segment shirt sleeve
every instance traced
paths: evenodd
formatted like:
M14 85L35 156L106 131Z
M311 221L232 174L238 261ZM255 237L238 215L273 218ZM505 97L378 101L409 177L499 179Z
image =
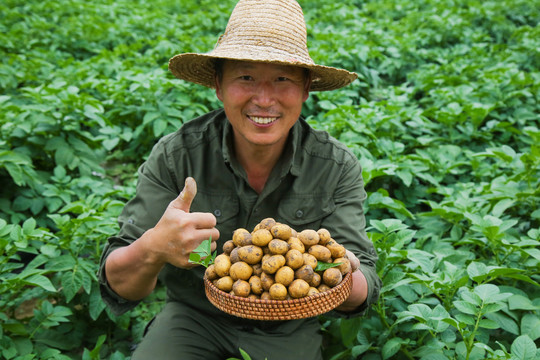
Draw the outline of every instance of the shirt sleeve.
M381 286L381 281L376 270L376 264L378 257L373 244L368 238L366 232L366 223L363 204L367 197L364 187L361 167L357 159L353 155L344 165L334 196L334 200L336 207L335 211L324 219L322 226L328 229L336 241L344 246L356 255L360 261L359 269L365 277L368 285L368 294L365 302L354 311L345 313L334 311L334 315L348 317L364 315L368 308L378 300Z

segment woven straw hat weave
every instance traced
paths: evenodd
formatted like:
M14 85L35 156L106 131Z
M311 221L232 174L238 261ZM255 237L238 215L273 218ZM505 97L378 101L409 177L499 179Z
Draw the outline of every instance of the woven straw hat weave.
M348 85L357 78L357 74L345 70L327 66L315 64L308 53L306 27L303 12L296 0L240 0L232 12L225 31L212 51L204 54L190 53L179 54L169 60L169 70L178 78L213 88L215 87L215 74L214 65L215 59L228 59L271 63L297 66L309 69L312 75L311 91L333 90Z

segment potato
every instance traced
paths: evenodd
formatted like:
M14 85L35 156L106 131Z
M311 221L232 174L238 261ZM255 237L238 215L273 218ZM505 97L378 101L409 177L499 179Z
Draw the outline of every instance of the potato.
M230 258L231 263L235 263L239 261L240 261L238 254L238 247L235 247L231 252L229 256Z
M315 230L307 229L305 229L298 234L298 237L305 246L308 247L318 244L319 240L319 236Z
M337 258L332 262L335 263L340 263L342 264L337 267L338 268L343 276L352 271L352 267L350 262L349 259L348 259L344 257L339 257L341 258Z
M323 292L327 291L331 289L331 287L329 287L329 286L325 284L322 284L317 287L318 291L322 293Z
M269 292L267 291L266 291L261 294L260 299L265 300L270 300L272 299Z
M275 300L284 300L287 298L288 292L286 287L282 284L278 283L274 283L269 289L270 297Z
M262 282L260 277L255 275L253 276L251 276L248 282L250 286L251 290L252 293L258 295L262 294L264 290L262 286Z
M301 255L303 255L304 263L305 265L309 265L310 266L314 269L316 268L318 261L314 256L308 253L305 253Z
M215 270L215 266L216 265L212 264L208 266L205 271L205 276L210 280L214 280L218 278L219 277Z
M289 290L289 295L293 298L301 298L305 297L308 293L310 288L309 284L304 280L300 279L296 279L289 285L288 292Z
M329 286L329 287L333 287L339 284L342 280L342 276L341 272L338 268L334 267L335 268L330 268L325 270L322 276L323 283Z
M243 228L238 228L240 229L236 229L233 233L233 239L232 239L235 245L239 247L242 246L251 245L252 243L252 237L251 233L247 230Z
M266 229L261 229L254 231L252 234L252 244L261 247L267 246L269 242L273 239L273 235L271 234L270 230Z
M238 256L240 260L249 264L252 265L260 262L263 256L263 252L262 248L259 247L254 245L247 245L238 248Z
M247 297L250 299L259 299L260 297L261 296L252 293Z
M286 254L289 250L289 246L287 242L283 240L279 239L272 239L268 244L268 248L272 254L277 255L282 255Z
M228 292L232 290L233 283L233 279L229 276L225 276L218 279L214 280L214 285L219 289L225 292Z
M295 249L291 249L285 254L286 264L288 266L295 270L299 268L303 265L304 265L304 259L301 252L299 250Z
M248 297L250 293L251 289L249 284L247 281L239 279L234 282L232 288L234 295L242 297Z
M302 279L309 283L312 279L315 273L312 267L308 265L303 265L303 266L296 270L295 273L295 278L300 279Z
M321 275L319 273L315 272L314 271L313 277L311 281L309 281L310 286L314 287L318 287L320 285L321 281Z
M251 277L253 272L253 268L248 264L246 262L240 261L231 265L229 273L231 277L235 281L239 279L243 280L247 280Z
M307 295L305 296L310 296L320 293L318 289L315 287L310 287L310 288Z
M331 238L331 234L330 233L327 229L322 228L317 231L317 232L319 236L319 244L324 245L326 245Z
M232 240L229 240L225 242L223 246L223 253L230 255L231 252L236 246Z
M305 252L305 245L296 237L291 236L287 241L290 249L295 249L303 253Z
M263 271L262 270L262 265L259 263L252 265L253 271L253 275L260 276Z
M325 262L331 262L332 258L332 254L330 250L326 247L322 245L317 244L312 246L308 249L308 253L314 256L318 261Z
M276 221L272 218L265 218L258 224L259 228L260 229L264 229L269 230L273 229L271 228L276 225Z
M272 255L264 261L263 260L262 267L263 271L269 274L274 274L280 268L284 265L286 261L284 256L282 255Z
M335 240L331 239L326 245L326 246L330 251L333 258L338 258L343 257L346 255L346 251L345 247L336 242Z
M295 275L295 273L293 269L288 266L282 266L275 274L274 279L276 283L280 283L286 286L288 286L293 282Z
M264 290L267 291L270 289L271 285L273 285L275 281L274 280L274 276L266 273L264 272L262 272L260 276L261 280L261 283Z
M292 231L291 227L285 224L276 224L271 228L271 232L275 239L276 238L284 240L287 240L291 237Z
M229 275L229 271L231 266L231 261L228 255L224 254L221 254L216 256L214 260L214 265L215 271L219 277L223 277Z

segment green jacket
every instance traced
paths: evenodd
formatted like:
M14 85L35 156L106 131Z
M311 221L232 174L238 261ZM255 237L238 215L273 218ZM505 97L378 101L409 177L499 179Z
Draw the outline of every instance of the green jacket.
M155 226L170 202L177 197L184 185L185 178L191 176L197 181L197 194L191 206L192 212L207 212L215 214L220 235L217 248L220 254L224 242L232 238L232 231L238 228L252 229L261 220L268 217L289 225L296 230L327 228L335 240L350 250L360 259L362 271L367 279L369 290L367 301L354 315L361 314L378 298L380 283L375 267L377 256L372 243L366 236L363 202L366 198L359 162L348 148L324 132L313 130L302 118L293 126L284 153L273 170L261 194L257 194L248 184L246 173L236 160L232 148L232 128L221 108L186 123L177 131L162 138L155 146L146 162L140 167L135 197L128 202L119 218L120 230L117 236L111 237L103 252L99 276L103 298L114 313L121 314L138 304L123 300L108 287L104 270L105 259L112 250L129 244L139 238L146 230ZM167 288L168 300L184 302L202 310L212 316L228 316L216 308L206 299L203 282L204 266L186 270L167 265L162 271L160 278Z

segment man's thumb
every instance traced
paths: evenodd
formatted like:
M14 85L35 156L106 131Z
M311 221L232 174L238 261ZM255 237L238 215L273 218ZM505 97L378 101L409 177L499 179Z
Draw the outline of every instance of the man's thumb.
M197 188L195 180L191 177L187 177L185 180L185 185L183 189L177 198L173 201L173 206L182 210L186 212L190 211L191 204L197 192Z

